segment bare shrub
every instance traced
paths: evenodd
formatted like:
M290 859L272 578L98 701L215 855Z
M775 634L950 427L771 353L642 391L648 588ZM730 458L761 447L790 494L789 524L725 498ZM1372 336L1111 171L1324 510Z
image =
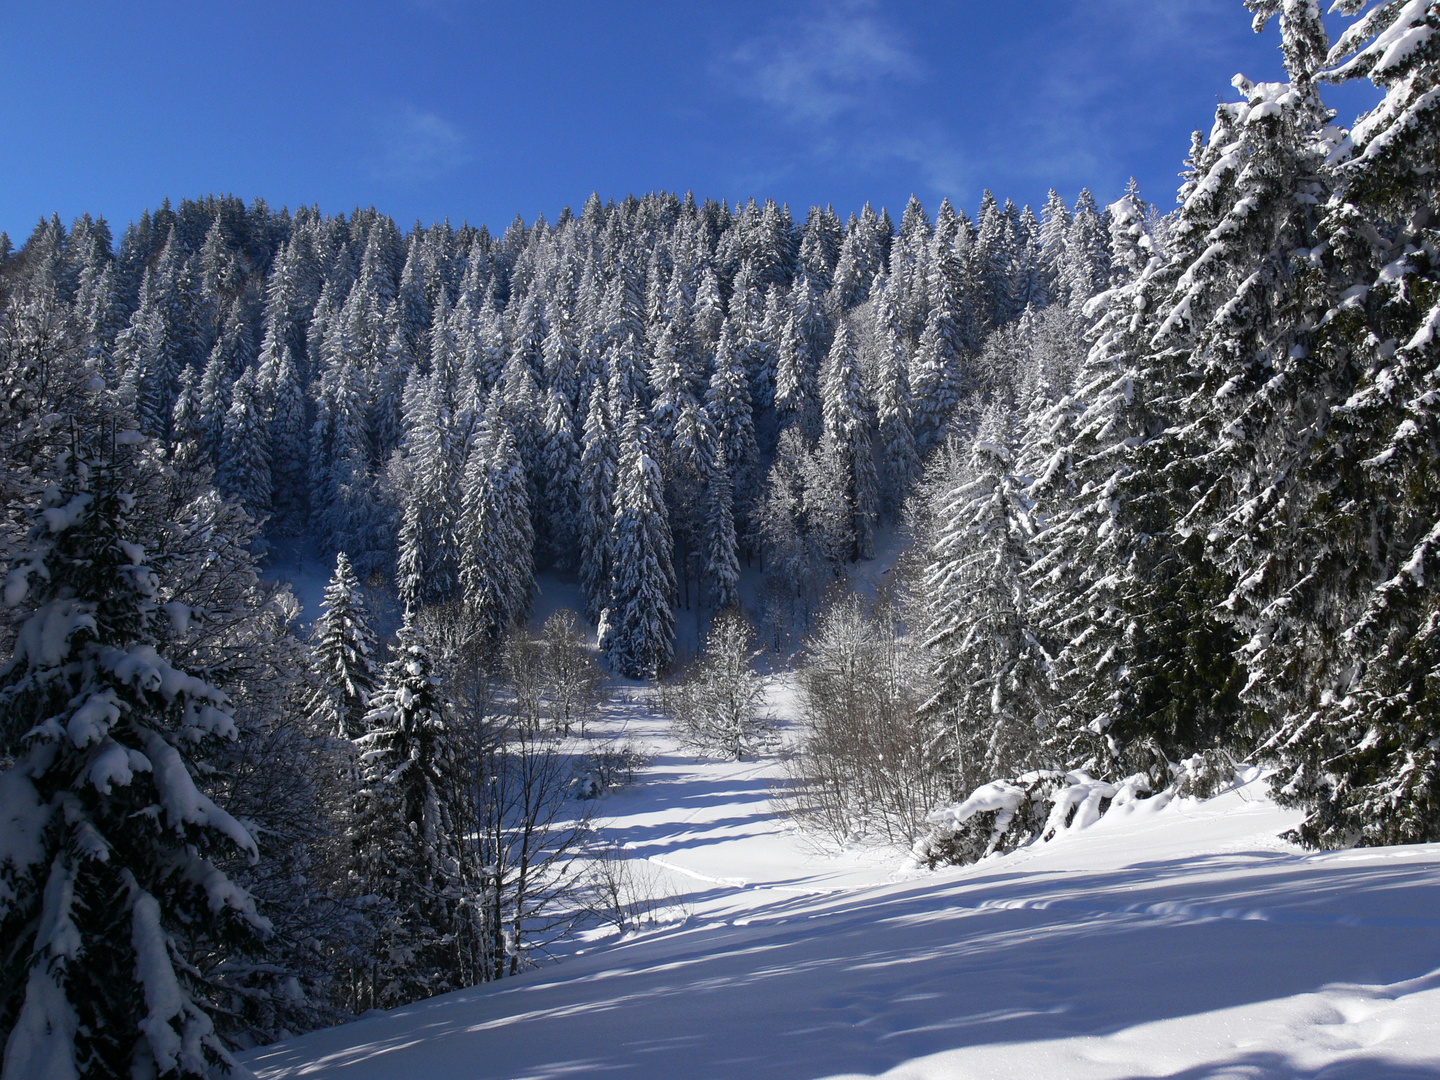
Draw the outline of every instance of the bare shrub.
M882 597L868 613L862 599L853 595L839 599L821 620L815 634L808 640L800 673L800 715L805 725L803 738L786 763L787 778L777 793L778 806L801 824L839 843L870 838L907 846L927 830L926 815L949 796L943 769L919 714L921 670L917 658L910 656L891 605Z
M584 875L579 894L583 910L605 923L613 926L622 934L641 926L658 922L661 912L669 907L658 874L648 861L636 858L622 848L611 846L595 852Z
M755 630L743 614L734 608L718 613L707 632L704 651L698 661L662 688L661 703L673 719L675 732L680 741L703 752L720 754L739 761L747 753L762 752L774 745L774 720L763 711L764 685L751 663L755 657Z
M582 757L572 787L577 798L584 799L596 798L608 791L623 787L633 782L637 772L649 759L633 742L627 742L619 746L609 745Z
M539 645L540 674L554 723L562 735L569 736L572 725L578 725L580 737L585 738L587 721L593 717L603 699L604 677L594 657L581 636L577 616L566 608L552 614L544 624Z
M499 658L502 679L511 696L511 713L534 733L539 731L545 712L547 690L544 667L544 650L541 643L531 638L523 627L513 627L505 636Z

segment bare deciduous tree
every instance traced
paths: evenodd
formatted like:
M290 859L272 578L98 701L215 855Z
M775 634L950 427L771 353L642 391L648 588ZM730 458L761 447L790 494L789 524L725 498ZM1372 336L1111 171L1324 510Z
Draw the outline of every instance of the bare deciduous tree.
M580 635L578 620L574 612L562 608L549 617L543 627L540 642L541 676L549 702L554 722L561 735L569 736L572 725L578 724L580 736L585 738L587 721L593 716L602 698L603 676L596 661Z
M904 645L893 608L883 596L868 613L861 598L852 594L834 603L807 644L800 676L800 714L806 725L804 737L787 764L788 776L777 801L802 824L839 842L870 838L908 845L925 830L926 813L943 804L950 793L940 759L929 744L916 712L923 698L919 666Z
M530 637L523 627L513 627L505 636L498 658L499 674L509 698L509 712L517 719L537 733L544 718L546 691L543 663L544 654L541 644Z
M607 847L595 852L583 877L580 895L583 909L603 922L612 925L622 934L647 923L655 923L663 905L662 891L658 877L648 862L633 857L621 847Z
M456 732L459 775L466 789L461 802L468 817L458 825L466 840L468 884L482 954L478 963L485 980L517 974L571 927L576 909L573 892L579 887L572 864L587 833L589 809L570 797L573 764L555 732L544 724L545 702L540 645L517 628L497 645L461 603L422 608L416 617L436 646L437 666L450 694Z
M571 926L574 907L566 899L575 886L572 862L585 835L589 813L585 805L569 798L570 761L553 735L531 725L524 717L497 715L479 736L479 770L485 788L477 806L477 839L479 859L487 874L485 898L492 979L517 973Z
M773 744L774 720L763 711L765 685L751 664L755 656L755 629L738 609L728 609L717 614L707 633L705 648L698 662L664 688L661 699L674 720L679 739L706 752L721 753L736 760Z

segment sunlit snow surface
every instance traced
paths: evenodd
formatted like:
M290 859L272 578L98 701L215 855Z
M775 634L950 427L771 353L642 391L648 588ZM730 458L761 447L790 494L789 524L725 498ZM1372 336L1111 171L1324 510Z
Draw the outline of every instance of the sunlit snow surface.
M966 868L931 874L901 873L894 852L824 853L769 812L774 763L711 763L679 752L633 690L605 721L657 750L641 780L604 803L607 836L647 860L684 921L636 935L578 942L579 953L518 978L446 996L256 1051L245 1062L262 1077L426 1079L608 1077L642 1080L865 1077L918 1078L1294 1078L1373 1080L1440 1076L1440 845L1305 855L1276 838L1297 816L1266 801L1260 781L1206 803L1177 802L1156 813L1143 805L1055 843ZM774 704L784 711L788 692L777 684Z

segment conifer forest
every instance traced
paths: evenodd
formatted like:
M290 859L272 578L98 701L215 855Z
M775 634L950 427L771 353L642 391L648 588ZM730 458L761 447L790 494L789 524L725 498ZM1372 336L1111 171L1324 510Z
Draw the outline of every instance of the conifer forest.
M18 247L0 234L0 1034L4 1078L243 1076L235 1056L273 1041L531 970L581 925L633 918L589 826L594 797L625 782L644 755L576 750L610 694L651 692L684 744L730 759L782 753L789 781L774 793L798 827L830 841L888 844L923 868L962 864L1034 843L1056 824L1182 788L1203 795L1247 765L1268 769L1270 799L1304 814L1287 840L1313 850L1440 843L1440 3L1340 1L1349 28L1332 43L1314 2L1245 0L1258 25L1280 24L1286 82L1241 79L1185 151L1177 193L1129 190L1106 206L1084 189L1031 208L987 191L977 205L809 208L658 192L588 202L503 229L397 223L375 208L332 214L216 195L163 202L126 226L48 215ZM793 673L799 717L784 738L762 707L761 673ZM325 566L324 600L307 613L285 579L294 551ZM1356 118L1326 106L1328 89L1352 81L1374 86L1376 105ZM546 581L574 589L575 609L531 620ZM854 591L853 574L889 558L873 594Z

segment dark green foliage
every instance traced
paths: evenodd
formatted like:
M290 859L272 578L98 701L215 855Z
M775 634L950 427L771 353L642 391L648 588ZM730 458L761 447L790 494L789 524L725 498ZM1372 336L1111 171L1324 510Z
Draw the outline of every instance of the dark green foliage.
M458 773L456 740L428 650L419 632L408 623L401 631L395 658L387 667L366 718L367 733L359 740L361 775L354 808L352 889L360 899L375 937L369 949L369 962L355 974L361 988L356 1006L389 1007L479 982L476 930L466 900L475 897L478 882L465 880L469 864L461 845L461 827L466 818L457 798L464 789Z
M0 966L0 1030L6 1035L5 1071L26 1074L48 1061L71 1059L81 1077L109 1077L155 1070L174 1076L203 1076L231 1061L206 1009L206 987L187 959L208 948L242 948L271 930L245 891L230 881L217 864L237 850L254 860L256 844L244 827L196 787L223 743L237 737L228 696L165 659L171 637L195 614L186 604L161 604L163 571L147 564L132 517L136 501L112 460L72 460L66 474L33 511L30 545L7 582L5 601L21 612L13 658L0 674L0 713L5 716L4 750L16 763L0 777L7 817L0 869L0 935L7 944Z

